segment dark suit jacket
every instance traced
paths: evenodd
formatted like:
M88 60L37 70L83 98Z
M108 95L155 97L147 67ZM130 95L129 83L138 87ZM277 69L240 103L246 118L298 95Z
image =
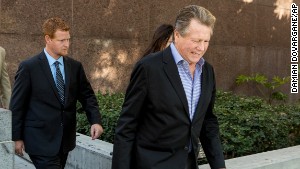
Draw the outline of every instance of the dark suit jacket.
M125 99L116 130L113 153L112 169L184 169L188 153L188 148L191 138L194 150L198 150L198 141L200 138L205 153L212 168L225 167L224 159L219 136L219 131L217 117L212 113L216 91L214 74L212 66L205 62L202 74L202 93L194 116L192 122L189 117L188 105L186 97L176 64L173 58L170 47L164 50L164 51L149 55L139 61L136 65L132 73L130 83L127 90ZM195 152L195 159L197 156L197 152Z
M45 53L43 52L38 55L31 58L21 63L15 77L15 82L10 105L10 109L12 112L12 141L23 140L25 145L25 149L28 154L46 156L52 156L57 154L60 148L62 142L64 152L67 152L71 150L75 147L76 131L76 103L79 99L86 112L90 124L100 124L101 120L98 104L93 90L87 79L83 68L80 62L74 60L68 57L64 57L65 81L65 106L63 107L60 102L57 90Z

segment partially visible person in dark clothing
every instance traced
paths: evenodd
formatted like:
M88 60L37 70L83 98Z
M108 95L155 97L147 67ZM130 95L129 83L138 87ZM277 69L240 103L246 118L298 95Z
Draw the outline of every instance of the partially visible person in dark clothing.
M173 39L173 34L174 28L172 25L168 24L162 24L156 29L154 34L152 38L152 40L150 44L145 51L146 52L142 55L145 56L149 55L148 54L160 51L164 49L170 45L172 43Z

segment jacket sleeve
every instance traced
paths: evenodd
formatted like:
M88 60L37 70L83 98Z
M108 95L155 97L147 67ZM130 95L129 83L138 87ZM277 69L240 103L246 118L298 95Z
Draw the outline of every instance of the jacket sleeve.
M213 88L211 100L208 107L203 124L200 135L200 140L207 159L212 169L226 168L225 167L225 162L220 139L219 134L219 126L217 118L214 114L213 111L214 104L216 95L216 91L214 73L212 68L210 72L211 73L214 87Z
M86 113L87 117L88 120L91 125L94 124L101 124L101 115L99 110L99 106L93 89L92 88L90 83L87 78L84 70L82 65L80 63L79 72L80 76L79 83L80 84L79 91L79 100L82 105L82 106Z
M125 98L120 116L118 120L115 133L112 164L112 169L132 169L134 164L131 162L135 162L134 156L135 156L133 151L134 147L134 144L136 136L136 131L138 126L140 113L147 93L147 74L144 65L138 62L132 73L129 85L126 92Z
M12 112L12 139L13 141L22 140L22 128L24 124L24 118L26 114L27 110L27 107L30 95L30 89L31 91L30 84L30 75L28 70L25 65L25 64L21 63L19 67L15 77L15 81L13 90L12 97L10 104L10 109Z

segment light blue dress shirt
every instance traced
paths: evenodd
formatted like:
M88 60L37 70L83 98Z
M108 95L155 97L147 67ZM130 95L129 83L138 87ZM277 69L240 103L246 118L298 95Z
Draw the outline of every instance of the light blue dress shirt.
M44 48L44 52L48 61L55 83L56 85L56 71L55 62L58 61L60 63L59 66L61 72L63 77L64 82L65 82L65 78L64 63L63 56L60 56L56 61Z

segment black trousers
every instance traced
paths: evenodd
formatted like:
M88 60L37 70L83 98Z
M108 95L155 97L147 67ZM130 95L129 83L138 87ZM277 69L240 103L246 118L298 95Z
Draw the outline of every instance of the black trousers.
M196 161L195 156L193 152L193 151L188 154L187 162L185 168L186 169L197 169L196 165Z
M54 156L43 156L33 155L29 154L30 157L33 163L36 168L37 169L64 169L67 160L68 154L69 153L65 153L61 150L63 149L61 147L60 150L58 154Z

